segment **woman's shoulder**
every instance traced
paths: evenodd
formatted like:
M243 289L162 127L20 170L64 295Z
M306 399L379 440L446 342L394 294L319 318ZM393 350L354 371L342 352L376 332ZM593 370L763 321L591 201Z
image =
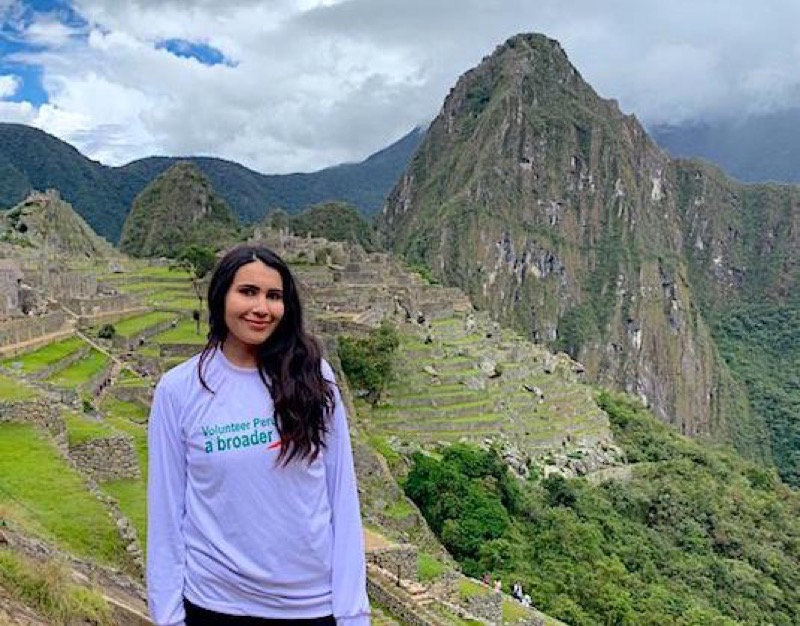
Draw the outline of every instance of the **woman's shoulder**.
M330 382L336 383L336 379L334 371L330 364L325 358L321 358L321 372L324 379Z

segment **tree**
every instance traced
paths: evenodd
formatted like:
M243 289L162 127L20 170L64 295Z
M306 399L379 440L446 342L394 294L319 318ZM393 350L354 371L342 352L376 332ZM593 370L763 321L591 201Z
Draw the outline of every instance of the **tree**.
M193 313L193 318L196 323L196 334L200 335L200 312L203 308L203 292L199 282L204 277L213 269L216 262L216 256L215 251L211 248L195 244L183 248L180 252L177 258L181 266L190 272L192 286L199 303L199 307Z

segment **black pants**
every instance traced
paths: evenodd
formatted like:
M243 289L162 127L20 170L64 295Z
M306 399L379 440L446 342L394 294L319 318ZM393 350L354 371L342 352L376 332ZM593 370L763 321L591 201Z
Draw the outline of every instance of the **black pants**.
M336 626L335 618L331 615L317 618L295 619L276 619L242 616L235 616L218 613L195 605L184 598L184 605L186 613L185 626Z

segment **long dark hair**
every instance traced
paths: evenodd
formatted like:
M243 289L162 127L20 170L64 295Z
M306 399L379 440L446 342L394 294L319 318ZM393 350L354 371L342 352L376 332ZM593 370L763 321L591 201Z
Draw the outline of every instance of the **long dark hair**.
M302 308L296 282L286 263L274 252L264 246L242 245L229 250L216 266L210 281L208 293L209 323L208 341L201 354L198 365L198 373L202 386L213 393L203 377L203 364L217 349L221 349L229 331L225 322L225 298L240 267L253 262L261 262L278 272L282 279L284 314L274 331L258 349L257 360L259 375L272 396L275 408L276 423L281 439L281 449L277 461L285 465L295 458L313 461L324 446L324 437L328 430L327 420L334 407L334 394L330 383L323 378L321 368L321 350L319 342L305 330Z

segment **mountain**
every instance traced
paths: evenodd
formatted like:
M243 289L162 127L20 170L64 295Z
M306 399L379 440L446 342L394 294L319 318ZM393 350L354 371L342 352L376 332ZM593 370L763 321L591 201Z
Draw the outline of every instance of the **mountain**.
M116 254L112 246L105 240L99 237L68 203L61 199L57 191L51 190L45 193L34 192L13 208L0 213L0 242L14 246L11 253L15 256L22 254L22 249L41 251L48 256L56 254L82 258L105 258Z
M70 145L40 130L17 124L0 123L0 206L11 207L23 199L30 191L57 188L98 233L112 241L118 240L128 211L136 195L156 177L180 160L193 162L200 168L220 195L231 207L242 222L251 223L260 220L269 208L280 207L292 213L313 204L335 200L351 203L368 216L380 209L388 192L405 169L411 156L424 135L424 130L415 129L399 140L360 163L339 165L316 172L267 176L230 161L205 157L148 157L117 168L108 167L86 158Z
M174 257L187 245L207 245L212 242L216 245L229 245L237 239L238 227L236 217L228 206L214 191L209 181L195 164L188 162L178 162L148 185L136 198L124 225L120 242L120 249L128 254L145 257L160 256Z
M690 161L674 161L652 141L635 117L621 113L615 102L601 99L570 63L558 42L539 35L519 35L509 40L457 81L405 174L388 198L378 223L388 244L412 263L426 264L441 281L464 288L477 305L524 330L530 337L566 351L583 362L591 378L638 395L661 417L686 434L732 442L748 456L771 460L771 446L786 447L766 415L753 409L747 385L721 354L711 326L734 305L760 298L775 298L776 306L791 306L787 298L797 283L800 195L797 188L777 185L743 186L710 166ZM781 470L785 478L800 466L797 458Z
M650 134L657 143L676 157L696 157L715 163L731 176L741 181L752 182L778 181L800 183L800 109L795 108L741 119L689 123L676 125L656 125L650 129Z

